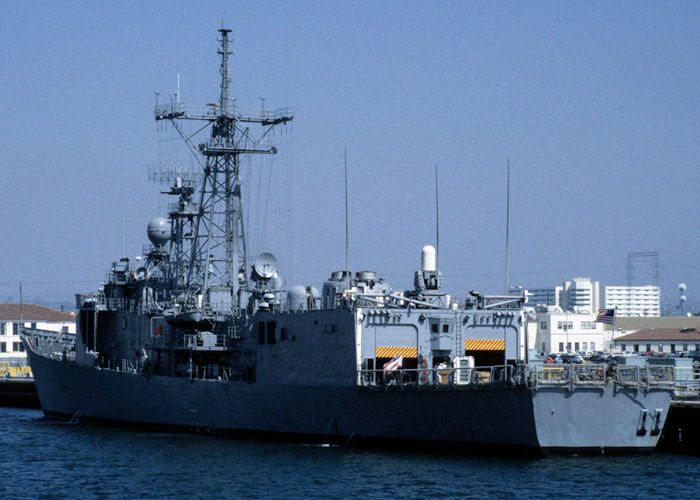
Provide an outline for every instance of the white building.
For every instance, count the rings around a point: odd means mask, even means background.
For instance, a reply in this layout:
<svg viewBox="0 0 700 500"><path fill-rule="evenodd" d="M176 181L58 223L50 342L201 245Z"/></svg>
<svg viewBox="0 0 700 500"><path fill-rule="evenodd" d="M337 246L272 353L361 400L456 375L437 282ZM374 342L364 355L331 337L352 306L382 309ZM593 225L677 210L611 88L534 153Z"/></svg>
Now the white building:
<svg viewBox="0 0 700 500"><path fill-rule="evenodd" d="M600 285L598 281L593 281L589 278L583 278L579 277L563 283L563 285L550 288L537 288L527 289L528 303L531 307L544 306L557 306L564 310L580 313L597 313L601 303Z"/></svg>
<svg viewBox="0 0 700 500"><path fill-rule="evenodd" d="M646 329L620 336L615 339L613 349L616 352L620 352L643 353L647 352L670 353L689 353L695 351L700 351L700 328L667 328L663 329Z"/></svg>
<svg viewBox="0 0 700 500"><path fill-rule="evenodd" d="M646 286L605 286L605 308L616 308L616 316L634 317L661 316L661 294L659 286L648 285Z"/></svg>
<svg viewBox="0 0 700 500"><path fill-rule="evenodd" d="M565 310L572 311L578 313L586 313L590 314L597 313L601 303L600 290L600 285L598 281L593 281L589 278L578 278L564 282L562 289L561 302L561 307Z"/></svg>
<svg viewBox="0 0 700 500"><path fill-rule="evenodd" d="M535 348L540 354L555 353L587 353L599 351L609 351L612 341L612 325L596 322L597 313L578 313L564 311L560 308L551 306L537 308L537 328Z"/></svg>
<svg viewBox="0 0 700 500"><path fill-rule="evenodd" d="M9 362L13 364L26 364L26 352L20 338L20 325L29 328L57 333L62 332L76 334L75 313L68 313L33 304L0 304L0 362Z"/></svg>

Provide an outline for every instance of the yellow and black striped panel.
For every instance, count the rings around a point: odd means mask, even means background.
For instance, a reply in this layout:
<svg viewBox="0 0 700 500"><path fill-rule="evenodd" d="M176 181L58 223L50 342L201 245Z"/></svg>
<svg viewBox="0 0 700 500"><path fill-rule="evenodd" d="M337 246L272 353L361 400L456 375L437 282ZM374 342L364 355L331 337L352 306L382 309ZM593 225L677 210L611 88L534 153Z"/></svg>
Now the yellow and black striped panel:
<svg viewBox="0 0 700 500"><path fill-rule="evenodd" d="M417 358L417 347L376 347L375 352L375 358L391 358L395 356L402 356L405 358Z"/></svg>
<svg viewBox="0 0 700 500"><path fill-rule="evenodd" d="M501 339L492 340L476 339L466 339L465 342L465 351L499 351L505 350L505 340Z"/></svg>

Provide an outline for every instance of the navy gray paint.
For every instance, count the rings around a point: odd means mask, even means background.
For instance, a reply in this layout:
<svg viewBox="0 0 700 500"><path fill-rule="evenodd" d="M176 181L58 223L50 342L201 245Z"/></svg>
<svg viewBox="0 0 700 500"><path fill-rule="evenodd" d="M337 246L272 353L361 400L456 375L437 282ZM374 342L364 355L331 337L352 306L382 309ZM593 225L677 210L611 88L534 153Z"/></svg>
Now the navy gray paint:
<svg viewBox="0 0 700 500"><path fill-rule="evenodd" d="M171 429L258 433L314 440L335 439L355 442L438 443L442 446L560 450L649 450L655 446L670 404L672 368L651 371L637 367L624 379L595 368L545 367L523 361L523 295L487 296L471 290L461 303L443 291L434 248L425 246L412 290L394 290L374 272L333 272L320 291L310 285L285 288L275 257L265 253L248 262L242 220L240 161L250 154L275 154L277 149L266 142L271 129L292 119L291 110L280 110L247 117L237 112L228 99L228 30L221 30L221 101L205 113L188 113L178 101L155 109L156 120L170 120L202 167L202 175L189 178L173 175L167 195L177 198L166 218L155 218L147 230L152 244L135 270L127 258L114 263L100 293L77 296L78 320L75 351L41 355L26 344L44 413L79 420ZM185 123L203 121L212 133L203 144L194 145ZM403 355L403 365L393 372L382 368L393 355ZM263 133L257 140L248 127L261 125ZM464 342L487 344L468 352Z"/></svg>

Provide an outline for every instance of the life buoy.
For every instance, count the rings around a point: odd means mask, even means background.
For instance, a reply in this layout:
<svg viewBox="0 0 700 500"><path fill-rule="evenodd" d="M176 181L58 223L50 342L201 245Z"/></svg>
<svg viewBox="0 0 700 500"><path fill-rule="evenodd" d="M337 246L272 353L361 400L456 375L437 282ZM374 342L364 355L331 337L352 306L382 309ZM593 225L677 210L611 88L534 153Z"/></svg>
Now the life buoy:
<svg viewBox="0 0 700 500"><path fill-rule="evenodd" d="M420 380L422 384L427 384L428 382L427 362L426 358L422 357L420 365L421 369L420 376Z"/></svg>

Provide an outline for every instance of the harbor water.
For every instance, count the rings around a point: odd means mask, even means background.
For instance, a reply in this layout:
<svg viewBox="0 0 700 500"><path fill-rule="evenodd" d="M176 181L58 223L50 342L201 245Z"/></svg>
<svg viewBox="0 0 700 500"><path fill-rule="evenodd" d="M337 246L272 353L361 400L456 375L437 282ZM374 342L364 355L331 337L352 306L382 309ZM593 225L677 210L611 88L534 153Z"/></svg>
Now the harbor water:
<svg viewBox="0 0 700 500"><path fill-rule="evenodd" d="M224 498L534 498L695 498L700 490L700 457L662 453L626 456L577 456L534 458L483 457L441 454L438 446L426 453L358 449L293 443L248 441L225 437L136 431L86 425L73 425L44 419L41 410L0 408L0 498L67 497L96 498L149 498L153 497Z"/></svg>

